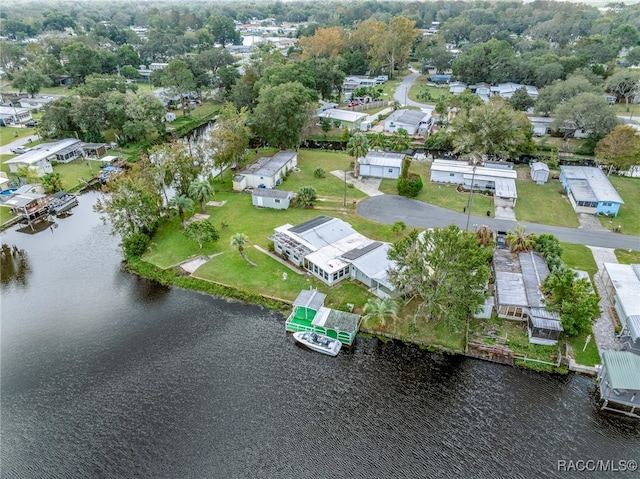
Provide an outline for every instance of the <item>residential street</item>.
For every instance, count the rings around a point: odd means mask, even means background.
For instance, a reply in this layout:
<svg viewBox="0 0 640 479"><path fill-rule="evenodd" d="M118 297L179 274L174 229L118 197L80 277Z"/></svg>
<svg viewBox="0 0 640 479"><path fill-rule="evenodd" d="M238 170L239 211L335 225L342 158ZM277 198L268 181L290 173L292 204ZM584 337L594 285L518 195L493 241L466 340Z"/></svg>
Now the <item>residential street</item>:
<svg viewBox="0 0 640 479"><path fill-rule="evenodd" d="M508 231L514 229L516 222L472 215L468 218L466 214L446 209L400 196L388 195L369 197L358 205L358 214L368 219L385 224L392 224L397 221L403 221L407 226L424 228L435 227L442 227L454 224L464 229L467 224L467 217L470 230L477 224L485 224L495 231ZM640 250L640 237L604 231L584 230L576 228L557 227L532 223L518 222L527 227L526 231L539 234L550 233L558 237L561 241L599 247Z"/></svg>

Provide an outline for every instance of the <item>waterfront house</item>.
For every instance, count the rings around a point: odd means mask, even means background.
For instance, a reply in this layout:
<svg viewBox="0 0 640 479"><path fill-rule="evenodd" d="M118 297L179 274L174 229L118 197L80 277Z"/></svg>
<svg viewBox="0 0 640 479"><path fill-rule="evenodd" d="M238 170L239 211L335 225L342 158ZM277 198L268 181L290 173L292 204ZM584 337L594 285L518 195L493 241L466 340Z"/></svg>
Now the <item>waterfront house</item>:
<svg viewBox="0 0 640 479"><path fill-rule="evenodd" d="M83 143L76 139L65 139L53 142L42 143L32 148L31 150L5 162L8 165L11 172L16 173L20 167L27 167L33 170L40 176L53 172L52 161L60 163L67 163L73 160L83 157L84 153L82 147Z"/></svg>
<svg viewBox="0 0 640 479"><path fill-rule="evenodd" d="M400 175L405 155L400 153L375 151L369 151L366 156L357 160L359 164L359 175L365 177L397 179Z"/></svg>
<svg viewBox="0 0 640 479"><path fill-rule="evenodd" d="M604 350L601 354L602 359L597 378L601 398L603 402L602 409L624 414L636 418L640 418L638 411L640 407L640 356L627 351Z"/></svg>
<svg viewBox="0 0 640 479"><path fill-rule="evenodd" d="M549 274L549 269L543 257L536 252L531 251L515 254L506 249L498 249L494 250L493 263L495 279L495 286L496 308L498 317L512 320L527 321L527 327L530 342L535 344L552 345L556 344L563 329L558 315L546 310L540 286Z"/></svg>
<svg viewBox="0 0 640 479"><path fill-rule="evenodd" d="M281 151L270 157L260 157L254 162L243 169L233 178L233 190L237 191L241 191L247 188L274 188L283 182L284 177L297 165L297 152L293 151Z"/></svg>
<svg viewBox="0 0 640 479"><path fill-rule="evenodd" d="M532 181L539 185L544 184L548 181L549 175L549 169L548 165L542 162L536 161L531 164L530 169L530 173Z"/></svg>
<svg viewBox="0 0 640 479"><path fill-rule="evenodd" d="M614 263L603 263L602 280L604 287L604 291L613 306L621 326L621 331L618 336L624 348L640 355L640 264L633 264L629 265Z"/></svg>
<svg viewBox="0 0 640 479"><path fill-rule="evenodd" d="M288 209L293 198L294 197L293 192L281 190L265 188L254 188L252 191L252 202L253 206L262 208L283 209Z"/></svg>
<svg viewBox="0 0 640 479"><path fill-rule="evenodd" d="M576 213L603 214L617 216L620 207L624 202L606 176L603 171L596 167L574 166L560 166L561 171L560 178L570 201Z"/></svg>
<svg viewBox="0 0 640 479"><path fill-rule="evenodd" d="M39 219L48 215L48 201L46 195L37 193L24 193L20 194L14 194L3 204L11 208L11 212L23 221L31 225Z"/></svg>
<svg viewBox="0 0 640 479"><path fill-rule="evenodd" d="M302 290L293 303L293 311L287 319L285 325L285 330L289 332L307 331L325 335L338 340L345 345L352 346L359 327L361 317L356 314L332 309L324 306L326 295L315 290Z"/></svg>
<svg viewBox="0 0 640 479"><path fill-rule="evenodd" d="M463 161L435 159L431 166L430 181L438 183L448 183L462 185L466 189L489 191L498 197L508 201L511 206L515 206L517 199L517 192L515 180L517 179L517 172L511 169L491 167L491 165L484 166L472 165Z"/></svg>
<svg viewBox="0 0 640 479"><path fill-rule="evenodd" d="M418 110L412 110L400 109L395 111L384 120L384 131L390 133L395 133L402 129L403 129L410 135L414 135L418 134L424 136L428 130L432 122L431 113Z"/></svg>
<svg viewBox="0 0 640 479"><path fill-rule="evenodd" d="M395 297L395 292L388 280L388 270L396 264L387 258L388 244L372 240L356 232L350 224L340 219L326 216L319 216L296 226L288 224L278 227L270 238L273 242L275 252L294 264L308 272L330 286L350 278L364 283L372 294L382 298Z"/></svg>

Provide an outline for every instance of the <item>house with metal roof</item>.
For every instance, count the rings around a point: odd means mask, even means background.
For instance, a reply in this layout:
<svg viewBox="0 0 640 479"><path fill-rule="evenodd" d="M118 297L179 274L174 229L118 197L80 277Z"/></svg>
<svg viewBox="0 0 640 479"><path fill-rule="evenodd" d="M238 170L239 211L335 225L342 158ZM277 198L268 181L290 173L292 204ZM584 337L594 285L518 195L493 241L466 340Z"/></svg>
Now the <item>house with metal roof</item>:
<svg viewBox="0 0 640 479"><path fill-rule="evenodd" d="M313 332L337 339L347 346L352 346L359 327L361 317L356 314L332 309L324 306L326 295L315 290L302 290L293 303L293 309L285 324L285 330L289 332Z"/></svg>
<svg viewBox="0 0 640 479"><path fill-rule="evenodd" d="M79 158L82 158L84 154L82 147L83 143L76 139L65 139L53 142L42 143L34 147L27 152L5 162L8 165L11 172L16 173L20 167L27 167L37 172L39 176L53 172L52 161L60 163L66 163Z"/></svg>
<svg viewBox="0 0 640 479"><path fill-rule="evenodd" d="M516 186L517 172L511 169L499 168L488 166L471 165L463 161L435 159L431 165L430 182L447 183L462 185L465 189L487 191L493 192L495 196L509 201L514 207L517 200L517 191Z"/></svg>
<svg viewBox="0 0 640 479"><path fill-rule="evenodd" d="M330 286L349 278L355 279L367 285L371 293L383 298L394 297L394 290L387 278L387 271L396 264L387 258L388 244L371 240L355 231L350 224L340 219L326 216L319 216L296 226L288 224L275 228L274 233L270 238L274 244L274 251L286 260L305 270Z"/></svg>
<svg viewBox="0 0 640 479"><path fill-rule="evenodd" d="M284 209L288 209L293 198L294 197L293 192L289 191L264 188L254 188L252 191L252 202L253 206L261 208Z"/></svg>
<svg viewBox="0 0 640 479"><path fill-rule="evenodd" d="M297 152L293 151L281 151L270 157L260 157L256 161L239 172L233 179L233 189L236 191L242 191L246 188L274 188L282 182L287 173L297 166Z"/></svg>
<svg viewBox="0 0 640 479"><path fill-rule="evenodd" d="M397 179L400 175L405 155L400 153L375 151L369 151L366 156L357 160L359 164L359 175L365 177Z"/></svg>
<svg viewBox="0 0 640 479"><path fill-rule="evenodd" d="M0 119L6 124L21 124L33 119L33 118L29 109L12 106L0 106Z"/></svg>
<svg viewBox="0 0 640 479"><path fill-rule="evenodd" d="M559 315L545 309L545 305L540 287L549 273L549 269L543 257L536 252L531 251L518 254L513 253L506 249L496 249L494 253L493 264L495 276L495 286L496 308L498 317L514 320L527 321L528 336L531 343L545 345L556 345L563 330Z"/></svg>
<svg viewBox="0 0 640 479"><path fill-rule="evenodd" d="M640 355L640 264L633 264L629 265L614 263L603 263L602 279L604 286L604 292L610 299L622 327L619 338L624 348Z"/></svg>
<svg viewBox="0 0 640 479"><path fill-rule="evenodd" d="M600 214L617 216L620 207L624 202L602 170L596 167L574 166L560 166L561 171L560 178L571 203L576 213L581 213Z"/></svg>
<svg viewBox="0 0 640 479"><path fill-rule="evenodd" d="M384 131L390 133L395 133L402 129L403 129L410 135L425 135L432 122L431 112L427 112L420 110L414 110L400 109L395 111L384 120Z"/></svg>
<svg viewBox="0 0 640 479"><path fill-rule="evenodd" d="M516 83L510 82L502 83L491 87L491 92L492 96L496 95L501 97L505 99L510 99L517 90L523 87L525 88L526 92L533 100L537 99L539 93L537 87L530 85L524 85Z"/></svg>
<svg viewBox="0 0 640 479"><path fill-rule="evenodd" d="M449 93L456 95L461 94L469 87L466 83L459 81L454 81L456 82L451 82L449 85Z"/></svg>
<svg viewBox="0 0 640 479"><path fill-rule="evenodd" d="M623 414L640 419L639 409L640 405L640 356L627 351L617 351L609 350L601 352L602 362L599 368L597 380L601 399L603 403L601 409Z"/></svg>
<svg viewBox="0 0 640 479"><path fill-rule="evenodd" d="M339 123L341 127L343 126L351 128L359 129L362 122L367 118L367 114L354 111L338 109L339 108L330 108L319 113L318 118L325 118L335 123Z"/></svg>

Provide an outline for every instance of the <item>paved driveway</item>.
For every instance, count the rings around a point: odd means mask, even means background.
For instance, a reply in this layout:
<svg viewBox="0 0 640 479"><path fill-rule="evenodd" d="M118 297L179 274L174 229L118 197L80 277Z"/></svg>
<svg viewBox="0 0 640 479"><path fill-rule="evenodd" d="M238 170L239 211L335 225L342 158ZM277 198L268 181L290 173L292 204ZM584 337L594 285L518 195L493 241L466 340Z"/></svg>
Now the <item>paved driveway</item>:
<svg viewBox="0 0 640 479"><path fill-rule="evenodd" d="M515 228L517 222L464 214L400 196L390 195L382 195L368 198L360 202L357 210L360 215L368 219L384 224L392 224L397 221L403 221L407 226L424 228L433 227L443 227L454 224L464 229L468 225L470 230L476 224L485 224L495 231L509 231ZM539 234L546 233L552 234L562 241L598 247L640 250L640 237L627 235L605 231L599 231L550 226L532 223L518 222L527 227L526 231Z"/></svg>

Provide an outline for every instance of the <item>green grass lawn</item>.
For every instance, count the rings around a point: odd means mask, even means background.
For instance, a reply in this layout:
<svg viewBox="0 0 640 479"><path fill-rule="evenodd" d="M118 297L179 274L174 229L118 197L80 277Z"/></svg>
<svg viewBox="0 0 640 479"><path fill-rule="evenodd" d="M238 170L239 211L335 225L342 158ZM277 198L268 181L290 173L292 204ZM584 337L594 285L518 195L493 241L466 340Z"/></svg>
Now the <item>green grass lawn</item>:
<svg viewBox="0 0 640 479"><path fill-rule="evenodd" d="M57 164L53 166L54 173L59 173L61 177L63 189L69 191L82 184L91 178L100 171L101 161L79 159L63 164Z"/></svg>
<svg viewBox="0 0 640 479"><path fill-rule="evenodd" d="M626 250L616 249L615 254L617 258L619 263L626 264L640 264L640 251L630 251Z"/></svg>
<svg viewBox="0 0 640 479"><path fill-rule="evenodd" d="M638 207L640 204L640 178L631 178L611 175L609 179L612 184L625 203L621 206L617 217L609 218L602 216L599 217L601 224L605 227L609 229L620 225L623 234L636 235L640 235L640 216L638 213Z"/></svg>
<svg viewBox="0 0 640 479"><path fill-rule="evenodd" d="M0 146L6 145L18 139L27 137L36 134L36 128L20 127L8 127L0 127ZM25 146L31 146L35 145L35 143L32 145L30 144Z"/></svg>
<svg viewBox="0 0 640 479"><path fill-rule="evenodd" d="M419 174L423 182L423 188L415 199L421 201L456 211L461 212L467 207L469 200L469 192L458 192L455 185L447 185L430 182L430 164L426 162L413 162L410 169L411 173ZM486 211L490 211L493 217L493 201L492 197L484 195L477 191L473 193L471 209L471 215L486 216ZM386 179L381 182L380 191L388 194L397 194L396 180Z"/></svg>
<svg viewBox="0 0 640 479"><path fill-rule="evenodd" d="M545 185L539 185L533 182L528 174L523 179L524 175L520 174L516 184L518 197L515 209L516 218L521 221L557 226L572 227L579 227L579 221L568 199L563 195L561 183L557 180L550 179Z"/></svg>
<svg viewBox="0 0 640 479"><path fill-rule="evenodd" d="M561 242L562 252L562 260L567 267L578 270L585 271L589 274L592 279L598 269L595 260L591 251L588 247L580 244L567 243Z"/></svg>
<svg viewBox="0 0 640 479"><path fill-rule="evenodd" d="M594 366L601 363L601 361L597 346L592 333L589 343L585 346L586 339L588 334L585 333L573 338L566 338L566 342L570 345L573 352L573 359L579 364L587 366Z"/></svg>
<svg viewBox="0 0 640 479"><path fill-rule="evenodd" d="M11 213L10 208L6 206L0 205L0 224L3 224L8 221L14 218L16 216Z"/></svg>
<svg viewBox="0 0 640 479"><path fill-rule="evenodd" d="M442 87L428 86L426 85L427 79L429 75L425 75L420 77L414 82L409 91L408 94L409 99L417 102L434 105L438 102L441 97L447 97L452 95L449 91L449 85L443 85ZM430 95L431 99L426 99L419 96L422 92L426 92Z"/></svg>

